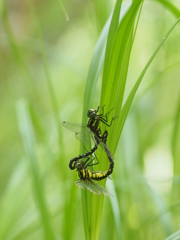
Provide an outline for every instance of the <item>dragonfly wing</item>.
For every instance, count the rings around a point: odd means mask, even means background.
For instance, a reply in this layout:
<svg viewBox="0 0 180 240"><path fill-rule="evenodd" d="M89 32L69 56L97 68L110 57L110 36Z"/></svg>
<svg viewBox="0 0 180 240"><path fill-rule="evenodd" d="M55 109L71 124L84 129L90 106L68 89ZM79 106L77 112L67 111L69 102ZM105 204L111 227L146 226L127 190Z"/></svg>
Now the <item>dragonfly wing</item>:
<svg viewBox="0 0 180 240"><path fill-rule="evenodd" d="M76 138L85 144L88 145L90 144L90 137L89 137L91 134L91 137L93 140L95 144L99 143L101 147L106 153L107 155L113 159L114 159L113 155L111 153L106 144L103 143L101 139L100 139L96 136L95 138L94 135L89 129L86 124L79 123L75 123L63 122L62 125L69 130L70 130L76 133Z"/></svg>
<svg viewBox="0 0 180 240"><path fill-rule="evenodd" d="M87 132L76 133L75 135L77 139L83 143L88 146L91 145L91 139L90 134L91 136L90 131L85 131Z"/></svg>
<svg viewBox="0 0 180 240"><path fill-rule="evenodd" d="M97 187L96 189L96 184L95 184L91 181L88 180L84 181L86 180L83 181L87 189L91 192L99 196L100 194L101 196L101 192Z"/></svg>
<svg viewBox="0 0 180 240"><path fill-rule="evenodd" d="M93 182L93 183L100 192L101 190L101 194L102 192L105 196L109 196L113 197L113 195L111 194L104 188L100 185L96 184Z"/></svg>
<svg viewBox="0 0 180 240"><path fill-rule="evenodd" d="M84 183L84 181L82 181L79 179L75 181L74 184L83 189L86 189L86 187Z"/></svg>
<svg viewBox="0 0 180 240"><path fill-rule="evenodd" d="M95 138L92 132L90 132L91 134L91 136L94 142L97 143L98 141L98 143L101 147L103 150L104 151L105 151L108 156L113 159L114 159L114 157L110 151L105 143L103 142L102 141L99 137L98 139L98 136L95 136ZM101 149L99 148L98 148L99 150Z"/></svg>
<svg viewBox="0 0 180 240"><path fill-rule="evenodd" d="M74 132L77 133L82 132L89 131L88 126L87 128L86 124L78 123L73 123L65 122L65 120L62 124L63 126L69 130Z"/></svg>
<svg viewBox="0 0 180 240"><path fill-rule="evenodd" d="M106 153L110 158L114 159L114 157L110 151L106 144L104 144L101 140L100 145L101 147Z"/></svg>

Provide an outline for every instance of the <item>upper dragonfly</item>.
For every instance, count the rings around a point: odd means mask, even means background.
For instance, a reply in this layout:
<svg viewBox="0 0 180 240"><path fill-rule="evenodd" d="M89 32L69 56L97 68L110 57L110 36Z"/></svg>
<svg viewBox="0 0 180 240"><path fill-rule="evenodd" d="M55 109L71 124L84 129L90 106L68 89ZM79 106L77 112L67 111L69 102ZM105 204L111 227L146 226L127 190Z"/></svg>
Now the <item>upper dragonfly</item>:
<svg viewBox="0 0 180 240"><path fill-rule="evenodd" d="M100 121L104 124L109 127L113 124L112 123L118 116L113 117L111 120L110 124L108 124L108 116L110 113L112 109L107 113L104 116L104 105L102 108L102 113L98 114L100 107L100 106L96 109L89 109L87 115L89 119L87 125L86 124L78 123L74 123L64 122L62 123L64 127L74 132L77 139L84 143L84 144L88 144L90 139L89 137L90 135L96 145L90 151L71 160L69 166L72 169L71 167L73 162L77 161L77 160L88 156L92 154L97 148L99 144L109 157L110 156L112 159L114 158L111 153L107 146L103 141L104 137L104 133L105 135L107 131L106 131L102 134L100 126Z"/></svg>

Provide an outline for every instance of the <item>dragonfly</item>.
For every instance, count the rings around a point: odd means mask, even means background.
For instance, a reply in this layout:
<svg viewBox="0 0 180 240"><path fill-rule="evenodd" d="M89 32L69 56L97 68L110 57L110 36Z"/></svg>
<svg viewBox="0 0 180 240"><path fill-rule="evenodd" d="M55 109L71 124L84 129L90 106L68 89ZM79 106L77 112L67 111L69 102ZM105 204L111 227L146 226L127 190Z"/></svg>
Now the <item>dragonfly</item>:
<svg viewBox="0 0 180 240"><path fill-rule="evenodd" d="M78 160L87 157L93 153L94 152L95 152L98 147L98 145L100 145L107 155L108 157L109 155L112 160L114 158L107 146L103 141L104 138L105 140L105 135L107 134L107 130L102 134L101 130L100 123L102 123L109 127L113 124L112 123L118 116L113 117L111 120L110 124L108 124L108 116L112 110L112 108L108 113L104 114L104 105L102 108L102 113L98 114L100 107L99 105L97 109L89 109L87 113L87 115L89 119L87 125L85 124L79 123L75 123L63 122L62 125L66 128L74 132L77 139L84 143L84 144L88 144L90 137L92 138L95 144L94 146L90 151L76 157L71 160L69 164L70 169L73 170L73 164Z"/></svg>
<svg viewBox="0 0 180 240"><path fill-rule="evenodd" d="M103 172L104 171L93 171L93 172L88 169L88 166L99 164L99 162L96 156L97 155L93 156L91 160L90 157L87 157L86 161L82 161L81 159L77 160L74 165L74 169L77 169L78 173L79 179L74 182L77 186L83 189L87 189L91 192L99 196L101 195L101 193L107 196L113 196L113 195L109 193L106 189L99 185L93 182L95 181L92 180L99 181L108 177L112 173L114 165L113 159L109 156L108 157L110 163L109 166L108 170ZM97 161L96 163L92 163L96 157Z"/></svg>

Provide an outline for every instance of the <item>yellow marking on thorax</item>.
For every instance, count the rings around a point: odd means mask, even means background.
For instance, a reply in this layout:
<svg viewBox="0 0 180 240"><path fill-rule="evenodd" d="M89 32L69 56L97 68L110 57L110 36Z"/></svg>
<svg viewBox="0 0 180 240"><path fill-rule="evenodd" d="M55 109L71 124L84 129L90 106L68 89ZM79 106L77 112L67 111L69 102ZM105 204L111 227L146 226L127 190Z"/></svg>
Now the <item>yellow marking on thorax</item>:
<svg viewBox="0 0 180 240"><path fill-rule="evenodd" d="M92 125L92 127L94 127L96 123L96 121L94 121Z"/></svg>
<svg viewBox="0 0 180 240"><path fill-rule="evenodd" d="M84 169L82 170L83 176L84 178L85 176L85 170Z"/></svg>

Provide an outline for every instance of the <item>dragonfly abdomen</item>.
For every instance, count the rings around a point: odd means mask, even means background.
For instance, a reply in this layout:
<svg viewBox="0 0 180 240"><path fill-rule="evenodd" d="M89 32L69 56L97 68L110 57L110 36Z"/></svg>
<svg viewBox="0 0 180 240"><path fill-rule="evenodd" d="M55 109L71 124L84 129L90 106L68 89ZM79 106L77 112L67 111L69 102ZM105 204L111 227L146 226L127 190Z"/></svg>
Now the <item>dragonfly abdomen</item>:
<svg viewBox="0 0 180 240"><path fill-rule="evenodd" d="M96 150L97 149L97 145L95 143L95 146L88 152L84 154L78 156L70 160L69 164L69 168L72 170L76 169L75 168L75 162L80 159L88 157L88 156L93 154Z"/></svg>
<svg viewBox="0 0 180 240"><path fill-rule="evenodd" d="M104 171L100 171L92 172L88 169L86 168L84 168L80 170L79 169L78 174L80 179L83 180L90 180L90 179L94 180L99 181L103 179L104 179L110 175L112 171L111 172L110 168L106 171L102 172Z"/></svg>
<svg viewBox="0 0 180 240"><path fill-rule="evenodd" d="M111 175L113 171L114 165L114 161L112 160L111 162L109 158L110 163L109 168L107 171L107 176Z"/></svg>

